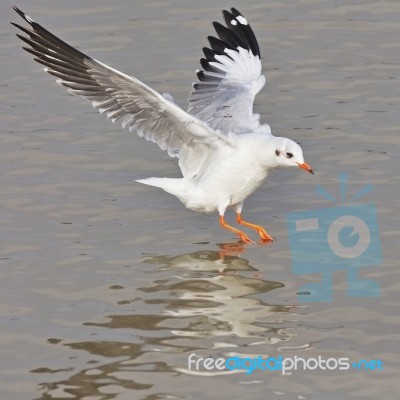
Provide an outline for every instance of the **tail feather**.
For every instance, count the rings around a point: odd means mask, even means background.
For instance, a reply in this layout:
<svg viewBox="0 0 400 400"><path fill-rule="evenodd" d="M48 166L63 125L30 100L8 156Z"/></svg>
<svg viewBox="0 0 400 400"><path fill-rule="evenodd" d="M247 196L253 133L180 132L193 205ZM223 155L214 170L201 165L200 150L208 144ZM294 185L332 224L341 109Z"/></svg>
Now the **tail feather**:
<svg viewBox="0 0 400 400"><path fill-rule="evenodd" d="M137 182L148 185L158 187L171 194L178 197L185 205L187 201L187 197L189 189L189 184L185 179L181 178L161 178L153 177L149 178L136 180Z"/></svg>
<svg viewBox="0 0 400 400"><path fill-rule="evenodd" d="M152 177L150 178L137 180L137 182L152 186L158 187L171 194L177 197L188 209L199 212L204 212L209 213L217 210L218 202L208 197L205 198L202 194L190 180L183 178L160 178Z"/></svg>
<svg viewBox="0 0 400 400"><path fill-rule="evenodd" d="M136 182L152 186L163 188L166 184L165 180L169 178L162 178L150 177L152 178L148 178L136 180Z"/></svg>

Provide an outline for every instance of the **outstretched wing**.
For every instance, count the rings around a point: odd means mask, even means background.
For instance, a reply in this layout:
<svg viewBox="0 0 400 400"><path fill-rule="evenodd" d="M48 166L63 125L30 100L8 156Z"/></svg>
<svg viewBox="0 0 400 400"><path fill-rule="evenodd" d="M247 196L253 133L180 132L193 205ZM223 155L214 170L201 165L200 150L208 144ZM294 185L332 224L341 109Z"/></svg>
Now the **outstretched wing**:
<svg viewBox="0 0 400 400"><path fill-rule="evenodd" d="M201 121L187 113L172 102L135 78L120 72L88 56L61 40L34 21L20 10L14 6L15 11L30 25L31 29L12 23L28 36L16 35L31 47L24 47L24 49L35 56L34 60L45 65L45 71L57 77L57 82L66 87L70 93L81 96L91 101L93 106L101 113L105 113L112 122L121 121L123 128L128 127L130 131L137 131L138 135L158 144L161 149L166 150L170 156L179 156L181 149L191 147L205 142L209 146L214 142L226 140Z"/></svg>
<svg viewBox="0 0 400 400"><path fill-rule="evenodd" d="M238 134L255 131L259 125L259 114L253 114L253 104L255 96L265 84L266 79L261 73L262 67L260 59L260 50L254 33L247 20L233 7L230 13L224 9L223 13L227 27L216 22L212 23L220 39L208 36L211 48L203 48L205 57L200 60L203 70L197 72L198 81L194 84L188 100L189 105L188 112L205 122L214 129L218 129L227 134L231 132Z"/></svg>

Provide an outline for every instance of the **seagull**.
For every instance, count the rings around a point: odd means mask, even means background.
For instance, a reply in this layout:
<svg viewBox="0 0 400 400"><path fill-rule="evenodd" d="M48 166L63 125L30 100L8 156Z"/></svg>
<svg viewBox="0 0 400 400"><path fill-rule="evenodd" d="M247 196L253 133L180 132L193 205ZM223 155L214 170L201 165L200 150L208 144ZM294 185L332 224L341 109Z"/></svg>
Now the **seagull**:
<svg viewBox="0 0 400 400"><path fill-rule="evenodd" d="M213 25L218 37L208 36L210 46L203 48L204 57L200 61L202 69L197 71L197 79L189 95L187 112L175 104L171 95L159 93L136 78L119 71L83 53L57 37L15 6L14 10L25 20L29 27L11 23L26 35L16 35L30 47L22 47L34 56L34 60L45 66L44 71L56 77L58 83L68 88L69 92L89 100L94 108L113 122L120 121L123 127L156 144L170 156L178 159L182 178L163 178L153 177L136 181L144 184L157 187L177 197L188 209L205 213L218 212L220 225L238 235L239 239L246 244L253 242L245 232L227 223L224 217L226 211L230 206L235 210L237 224L253 229L259 234L261 244L274 240L262 226L242 219L243 201L260 186L271 170L277 167L298 167L313 174L312 168L304 160L302 149L297 143L287 138L273 136L269 124L260 124L260 115L252 112L255 95L265 86L266 79L262 72L260 49L253 31L245 17L235 8L223 12L226 26L214 21Z"/></svg>

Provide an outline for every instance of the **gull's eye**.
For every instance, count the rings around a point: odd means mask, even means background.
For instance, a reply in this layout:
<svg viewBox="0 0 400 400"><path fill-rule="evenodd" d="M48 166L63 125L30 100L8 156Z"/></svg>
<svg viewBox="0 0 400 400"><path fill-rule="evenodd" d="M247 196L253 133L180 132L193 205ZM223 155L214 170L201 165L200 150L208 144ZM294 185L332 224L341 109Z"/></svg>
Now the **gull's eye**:
<svg viewBox="0 0 400 400"><path fill-rule="evenodd" d="M294 155L290 152L286 152L286 157L288 158L292 158L293 156Z"/></svg>
<svg viewBox="0 0 400 400"><path fill-rule="evenodd" d="M278 150L275 151L276 156L279 156L280 155L280 151Z"/></svg>

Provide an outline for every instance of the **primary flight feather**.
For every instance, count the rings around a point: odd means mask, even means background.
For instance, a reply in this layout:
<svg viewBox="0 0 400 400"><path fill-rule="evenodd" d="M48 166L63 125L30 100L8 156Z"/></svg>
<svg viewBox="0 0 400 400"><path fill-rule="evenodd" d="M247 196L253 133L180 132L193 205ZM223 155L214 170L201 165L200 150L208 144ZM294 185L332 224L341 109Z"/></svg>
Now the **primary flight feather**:
<svg viewBox="0 0 400 400"><path fill-rule="evenodd" d="M137 182L161 188L179 198L189 209L201 212L219 212L221 226L237 234L243 242L250 243L251 239L246 233L227 224L223 218L227 207L235 207L238 223L256 230L262 241L272 241L271 237L262 226L244 221L241 216L244 200L258 187L273 168L280 166L296 166L313 173L312 169L304 160L302 150L298 144L289 139L273 136L269 126L260 124L259 115L253 113L253 100L265 84L265 78L261 73L260 50L254 33L247 21L235 8L222 12L227 26L214 22L218 38L209 36L210 48L203 48L204 56L200 61L203 70L197 72L198 81L194 84L188 100L189 108L186 112L175 104L169 95L162 95L132 76L127 75L79 51L54 35L16 7L12 8L29 24L29 28L12 23L26 35L16 35L30 47L22 47L34 56L34 60L44 65L45 71L57 77L57 82L68 88L69 92L91 101L94 108L103 113L113 122L120 121L122 126L155 143L172 157L178 157L183 178L146 178Z"/></svg>

